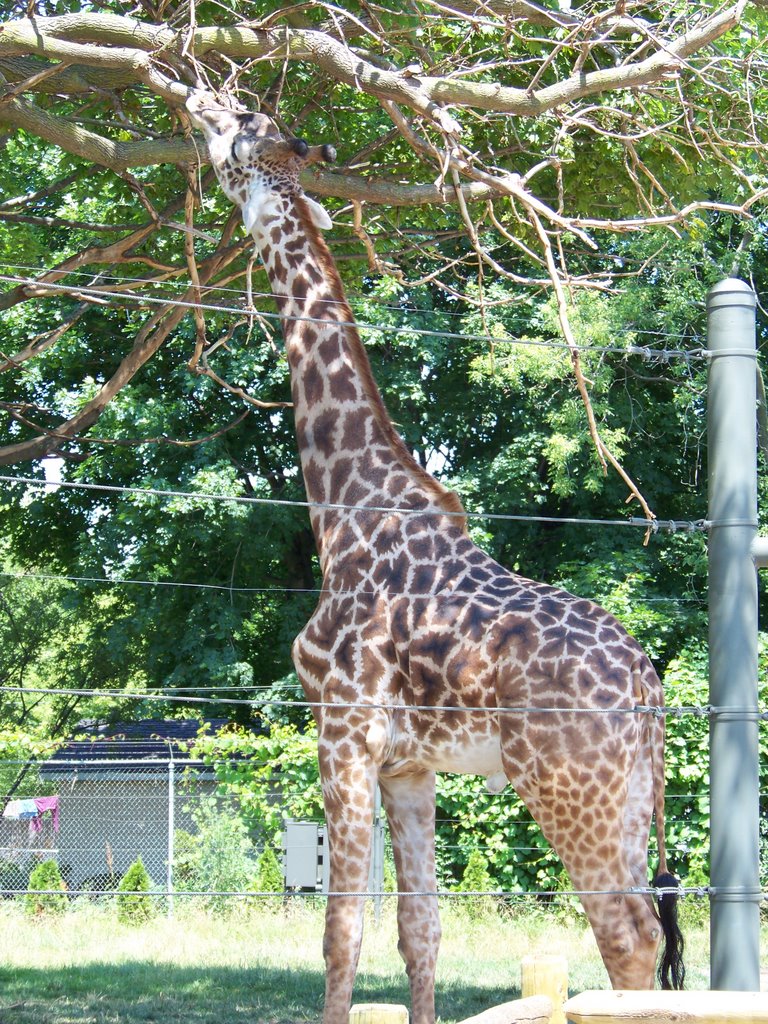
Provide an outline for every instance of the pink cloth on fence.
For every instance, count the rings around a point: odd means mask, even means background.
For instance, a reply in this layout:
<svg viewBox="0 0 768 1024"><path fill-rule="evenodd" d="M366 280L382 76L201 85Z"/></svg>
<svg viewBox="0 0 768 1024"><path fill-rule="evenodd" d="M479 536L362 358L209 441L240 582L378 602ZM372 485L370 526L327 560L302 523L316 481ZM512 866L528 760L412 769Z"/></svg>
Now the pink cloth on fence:
<svg viewBox="0 0 768 1024"><path fill-rule="evenodd" d="M38 833L42 831L42 815L47 811L51 811L54 831L58 833L59 827L59 796L51 796L49 797L34 798L34 802L38 812L38 816L30 821L30 826L31 830Z"/></svg>

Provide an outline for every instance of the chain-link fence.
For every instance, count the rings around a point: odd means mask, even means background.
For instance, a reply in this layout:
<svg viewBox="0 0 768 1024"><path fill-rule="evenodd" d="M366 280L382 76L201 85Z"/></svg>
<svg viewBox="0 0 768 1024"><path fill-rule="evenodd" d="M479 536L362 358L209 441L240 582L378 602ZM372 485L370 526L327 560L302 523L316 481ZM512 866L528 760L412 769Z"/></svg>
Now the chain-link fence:
<svg viewBox="0 0 768 1024"><path fill-rule="evenodd" d="M150 758L140 759L60 759L37 766L35 791L46 790L49 807L34 815L32 806L45 808L45 800L28 795L22 780L17 794L3 800L4 812L0 824L0 879L3 889L25 888L31 869L43 859L55 859L70 893L113 890L131 865L140 857L155 886L173 890L174 848L177 831L195 833L193 806L216 789L214 781L204 765L186 761L182 768L172 759Z"/></svg>
<svg viewBox="0 0 768 1024"><path fill-rule="evenodd" d="M193 895L215 902L265 891L328 892L328 862L324 824L318 821L288 822L275 843L268 846L251 837L234 797L219 795L214 771L202 761L175 758L170 750L166 756L122 757L59 757L40 764L3 762L8 777L14 778L13 793L0 794L0 895L6 898L27 890L35 866L54 859L70 896L97 897L117 890L130 867L140 859L149 876L152 890L166 897L170 908L176 895ZM370 884L371 892L382 892L384 868L384 830L379 813L374 828L374 852ZM272 874L263 871L262 855L268 849L274 853Z"/></svg>

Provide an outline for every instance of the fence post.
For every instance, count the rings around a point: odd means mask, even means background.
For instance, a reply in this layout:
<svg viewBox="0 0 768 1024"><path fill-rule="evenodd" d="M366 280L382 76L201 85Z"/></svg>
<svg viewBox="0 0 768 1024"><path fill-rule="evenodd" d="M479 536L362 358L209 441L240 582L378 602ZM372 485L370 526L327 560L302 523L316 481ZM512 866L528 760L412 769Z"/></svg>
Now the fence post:
<svg viewBox="0 0 768 1024"><path fill-rule="evenodd" d="M535 996L546 996L552 1001L552 1012L549 1024L566 1024L566 1016L563 1008L568 996L568 964L565 957L557 955L531 955L523 958L521 962L521 994L524 999Z"/></svg>
<svg viewBox="0 0 768 1024"><path fill-rule="evenodd" d="M375 793L372 850L372 886L374 893L374 919L376 924L380 923L382 906L382 896L384 881L384 830L382 818L382 805L380 789L377 784Z"/></svg>
<svg viewBox="0 0 768 1024"><path fill-rule="evenodd" d="M171 755L168 766L168 838L166 884L168 893L167 902L167 911L168 917L172 917L174 912L174 899L173 895L174 879L173 873L175 850L174 844L175 836L175 764L171 750Z"/></svg>
<svg viewBox="0 0 768 1024"><path fill-rule="evenodd" d="M711 920L711 988L731 990L759 990L759 795L757 621L757 577L751 549L757 533L756 378L755 296L748 284L733 278L715 284L708 296L709 383L708 387L709 597L711 834L710 839Z"/></svg>

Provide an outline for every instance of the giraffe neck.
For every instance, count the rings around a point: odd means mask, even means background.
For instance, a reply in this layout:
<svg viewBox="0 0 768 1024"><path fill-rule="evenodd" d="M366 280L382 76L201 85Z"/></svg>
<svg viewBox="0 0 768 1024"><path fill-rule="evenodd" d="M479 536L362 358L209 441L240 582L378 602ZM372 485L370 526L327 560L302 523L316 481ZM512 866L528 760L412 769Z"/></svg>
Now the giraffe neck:
<svg viewBox="0 0 768 1024"><path fill-rule="evenodd" d="M296 428L302 469L308 498L311 503L361 507L423 509L461 513L458 497L445 489L417 463L394 428L386 412L331 254L301 195L280 198L283 209L277 210L253 231L281 314L291 377ZM316 507L310 514L323 569L350 539L342 540L340 512ZM367 531L373 533L382 517L369 514Z"/></svg>

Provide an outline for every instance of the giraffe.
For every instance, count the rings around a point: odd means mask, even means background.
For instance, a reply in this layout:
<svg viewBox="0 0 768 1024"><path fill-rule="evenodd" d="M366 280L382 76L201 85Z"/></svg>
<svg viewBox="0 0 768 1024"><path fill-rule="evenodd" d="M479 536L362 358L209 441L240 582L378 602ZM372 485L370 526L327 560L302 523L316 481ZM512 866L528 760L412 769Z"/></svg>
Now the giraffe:
<svg viewBox="0 0 768 1024"><path fill-rule="evenodd" d="M323 948L326 965L325 1024L347 1022L361 941L371 849L371 827L375 788L379 785L390 828L398 880L398 945L409 978L413 1024L433 1024L435 968L440 937L434 854L435 776L440 770L483 775L493 793L511 783L564 863L587 914L614 988L652 988L662 933L666 942L659 975L663 987L681 987L684 973L674 894L661 895L658 912L649 894L626 891L648 885L648 846L651 817L656 816L659 856L658 887L678 886L667 870L664 835L664 720L633 709L664 704L659 678L640 646L611 615L592 602L508 571L470 541L459 496L445 488L413 458L388 416L322 231L332 226L326 210L302 191L297 175L308 164L336 159L333 149L282 136L268 116L229 109L209 93L193 89L186 102L192 123L204 132L211 161L223 191L238 207L261 255L282 319L300 459L323 578L318 606L292 646L294 665L317 721L319 761L330 849L330 883Z"/></svg>

